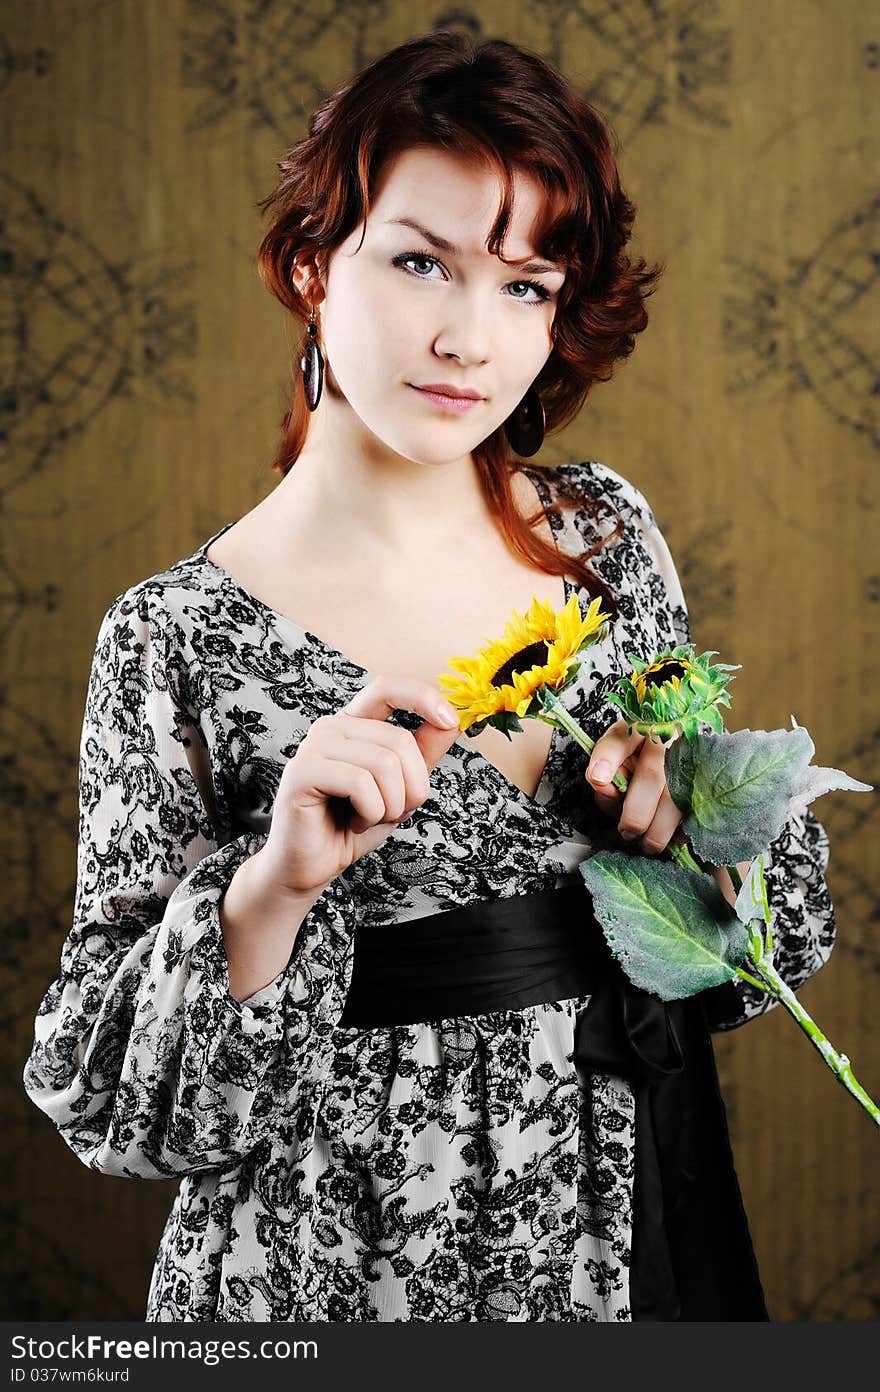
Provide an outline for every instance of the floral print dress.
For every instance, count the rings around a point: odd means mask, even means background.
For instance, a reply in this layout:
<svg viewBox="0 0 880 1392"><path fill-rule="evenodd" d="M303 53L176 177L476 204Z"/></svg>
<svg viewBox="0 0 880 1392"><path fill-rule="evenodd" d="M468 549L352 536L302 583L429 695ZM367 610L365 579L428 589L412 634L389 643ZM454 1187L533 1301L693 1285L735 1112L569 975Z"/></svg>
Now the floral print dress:
<svg viewBox="0 0 880 1392"><path fill-rule="evenodd" d="M188 556L113 599L99 628L86 698L80 752L80 816L75 905L58 972L40 1004L23 1086L84 1164L101 1173L141 1179L179 1177L180 1185L162 1237L147 1298L147 1321L628 1321L634 1161L634 1093L622 1077L580 1073L572 1058L575 1024L590 995L510 1010L371 1029L341 1027L358 926L398 923L462 905L569 884L583 858L617 841L613 823L598 813L584 777L584 752L556 728L537 795L528 797L461 735L432 771L430 796L386 841L330 883L304 920L285 970L242 1003L231 996L218 906L237 867L264 844L281 770L316 717L338 709L375 675L251 595L205 554L214 536ZM617 596L621 614L561 699L594 740L618 717L604 697L627 665L626 653L689 640L687 607L669 549L642 492L606 465L587 461L530 470L559 548L574 555L607 538L591 561ZM766 857L777 967L794 990L818 971L833 950L835 921L825 879L829 848L824 828L810 810L787 823ZM711 1028L731 1030L776 1005L738 980ZM412 730L420 718L403 710L390 719Z"/></svg>

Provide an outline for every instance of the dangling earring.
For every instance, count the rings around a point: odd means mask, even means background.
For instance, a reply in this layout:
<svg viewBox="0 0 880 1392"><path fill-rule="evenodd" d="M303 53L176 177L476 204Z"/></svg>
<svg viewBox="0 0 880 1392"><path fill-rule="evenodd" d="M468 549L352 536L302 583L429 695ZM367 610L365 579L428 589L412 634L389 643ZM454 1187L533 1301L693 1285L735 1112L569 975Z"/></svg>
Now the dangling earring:
<svg viewBox="0 0 880 1392"><path fill-rule="evenodd" d="M517 406L504 422L505 435L514 450L523 457L529 457L535 454L543 443L546 421L545 411L539 394L534 386L530 386Z"/></svg>
<svg viewBox="0 0 880 1392"><path fill-rule="evenodd" d="M314 306L312 306L307 327L308 335L301 360L301 369L306 401L310 411L315 411L321 396L323 380L324 360L316 340L317 330Z"/></svg>

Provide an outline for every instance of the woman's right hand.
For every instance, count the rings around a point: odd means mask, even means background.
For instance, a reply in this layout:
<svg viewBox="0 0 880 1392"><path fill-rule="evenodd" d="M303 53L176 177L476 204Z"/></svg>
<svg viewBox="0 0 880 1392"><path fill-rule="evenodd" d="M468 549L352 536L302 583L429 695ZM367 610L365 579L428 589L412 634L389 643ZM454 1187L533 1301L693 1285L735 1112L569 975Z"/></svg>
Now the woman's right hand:
<svg viewBox="0 0 880 1392"><path fill-rule="evenodd" d="M430 773L461 732L458 715L437 688L419 680L380 675L367 684L339 712L316 719L283 771L274 802L270 830L259 856L274 889L296 895L318 894L346 868L374 849L431 794ZM425 718L416 732L388 723L387 717L396 709L411 710ZM441 724L441 706L448 706L454 717L451 725Z"/></svg>

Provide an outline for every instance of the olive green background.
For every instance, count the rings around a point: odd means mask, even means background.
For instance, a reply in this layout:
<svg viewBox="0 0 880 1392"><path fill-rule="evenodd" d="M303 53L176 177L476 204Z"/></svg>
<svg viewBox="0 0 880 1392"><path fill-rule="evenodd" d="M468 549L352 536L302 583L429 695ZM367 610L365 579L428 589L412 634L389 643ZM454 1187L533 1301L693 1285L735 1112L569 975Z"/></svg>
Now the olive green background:
<svg viewBox="0 0 880 1392"><path fill-rule="evenodd" d="M6 1319L142 1319L154 1254L177 1185L100 1176L85 1169L23 1092L20 1081L38 1003L54 976L72 908L76 863L78 743L88 671L99 622L114 595L184 556L276 485L268 465L299 341L259 282L254 261L262 225L255 206L318 99L388 47L434 26L517 40L553 62L602 110L618 134L623 185L638 204L635 250L669 264L633 357L534 462L594 457L629 477L645 491L676 557L692 613L695 642L738 664L729 727L788 728L792 712L815 740L816 760L878 785L877 626L878 311L877 93L880 29L861 0L760 0L652 5L643 0L438 5L283 3L278 0L17 0L5 9L0 95L3 124L3 426L5 901L2 1052L5 1118L2 1257ZM774 1321L876 1320L880 1295L877 1130L782 1009L715 1040L738 1171ZM813 804L831 837L830 887L840 934L830 961L799 997L878 1098L877 795L835 792Z"/></svg>

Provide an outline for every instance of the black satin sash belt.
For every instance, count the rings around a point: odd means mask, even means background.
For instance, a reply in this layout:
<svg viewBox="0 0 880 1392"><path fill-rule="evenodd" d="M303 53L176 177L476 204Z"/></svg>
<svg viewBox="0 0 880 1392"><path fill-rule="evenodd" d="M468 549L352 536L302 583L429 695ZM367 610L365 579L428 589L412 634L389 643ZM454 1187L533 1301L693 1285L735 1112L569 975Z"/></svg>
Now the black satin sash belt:
<svg viewBox="0 0 880 1392"><path fill-rule="evenodd" d="M706 999L713 991L668 1003L632 984L614 958L592 909L592 899L582 881L556 889L487 901L389 925L361 925L355 931L352 980L339 1025L364 1029L456 1018L590 995L587 1005L577 1013L572 1058L585 1078L596 1072L626 1079L635 1093L635 1122L630 1305L632 1320L769 1320L735 1169L709 1029ZM595 1169L606 1164L594 1129L591 1088L581 1088L582 1120ZM598 1237L603 1235L601 1192L585 1220Z"/></svg>

